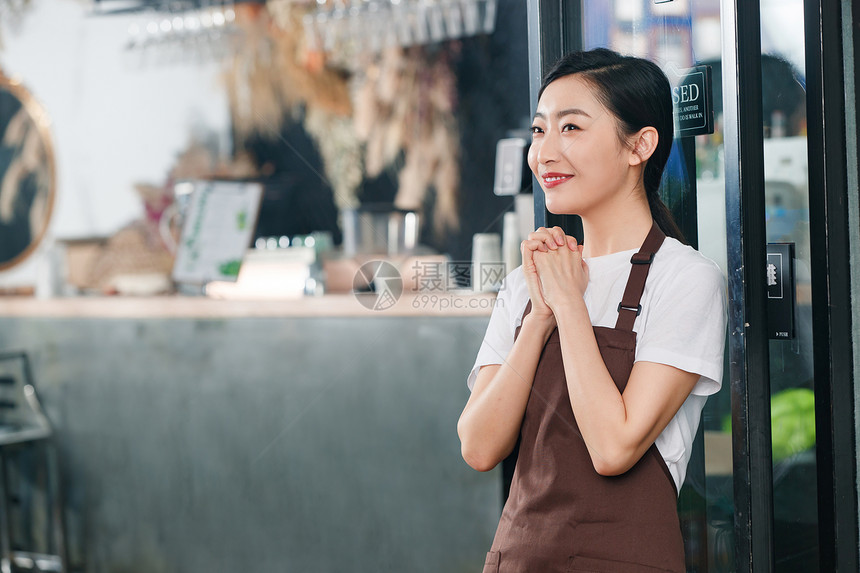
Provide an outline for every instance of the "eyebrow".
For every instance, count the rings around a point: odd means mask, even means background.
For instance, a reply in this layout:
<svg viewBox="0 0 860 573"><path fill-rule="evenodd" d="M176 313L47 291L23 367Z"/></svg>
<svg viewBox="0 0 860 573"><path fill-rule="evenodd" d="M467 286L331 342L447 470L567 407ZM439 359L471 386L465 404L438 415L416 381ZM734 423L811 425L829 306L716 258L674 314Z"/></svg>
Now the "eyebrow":
<svg viewBox="0 0 860 573"><path fill-rule="evenodd" d="M555 115L558 120L568 115L581 115L588 118L591 118L591 116L583 110L578 108L572 108L559 111ZM535 112L534 118L546 119L545 115L539 112Z"/></svg>

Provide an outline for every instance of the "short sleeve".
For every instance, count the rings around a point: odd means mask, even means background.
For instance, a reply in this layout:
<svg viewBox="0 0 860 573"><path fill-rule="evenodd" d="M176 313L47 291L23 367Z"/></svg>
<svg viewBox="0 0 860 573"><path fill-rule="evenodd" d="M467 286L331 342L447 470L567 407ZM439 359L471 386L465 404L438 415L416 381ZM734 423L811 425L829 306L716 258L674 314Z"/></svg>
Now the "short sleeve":
<svg viewBox="0 0 860 573"><path fill-rule="evenodd" d="M482 366L494 364L502 364L513 346L519 308L519 300L524 281L519 280L522 276L521 267L518 267L507 276L498 294L483 341L478 351L475 363L467 378L467 385L470 390L473 388L478 372Z"/></svg>
<svg viewBox="0 0 860 573"><path fill-rule="evenodd" d="M716 393L721 388L724 359L726 320L726 282L718 266L709 260L702 258L694 264L682 267L663 283L659 287L638 338L635 360L666 364L701 376L691 394L705 396Z"/></svg>

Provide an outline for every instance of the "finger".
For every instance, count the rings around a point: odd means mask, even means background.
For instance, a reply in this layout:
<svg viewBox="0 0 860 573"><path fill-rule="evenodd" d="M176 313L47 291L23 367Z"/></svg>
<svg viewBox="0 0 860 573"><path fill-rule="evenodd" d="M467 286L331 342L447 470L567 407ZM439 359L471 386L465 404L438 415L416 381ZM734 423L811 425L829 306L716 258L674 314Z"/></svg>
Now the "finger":
<svg viewBox="0 0 860 573"><path fill-rule="evenodd" d="M525 249L524 241L521 244L521 256L524 269L529 269L533 264L532 256L531 255L532 251L526 248Z"/></svg>
<svg viewBox="0 0 860 573"><path fill-rule="evenodd" d="M577 242L575 237L569 236L565 238L567 238L567 245L571 251L577 251L581 252L581 246L577 245Z"/></svg>
<svg viewBox="0 0 860 573"><path fill-rule="evenodd" d="M547 251L547 246L545 242L541 240L529 238L522 242L522 249L532 251Z"/></svg>
<svg viewBox="0 0 860 573"><path fill-rule="evenodd" d="M540 309L547 310L549 309L544 300L539 278L536 272L536 268L532 257L534 251L523 248L524 257L523 261L524 275L529 294L529 297L532 301L533 309Z"/></svg>
<svg viewBox="0 0 860 573"><path fill-rule="evenodd" d="M557 245L561 246L565 245L566 240L566 236L564 231L560 226L556 226L552 228L551 233Z"/></svg>
<svg viewBox="0 0 860 573"><path fill-rule="evenodd" d="M524 247L521 249L522 259L522 264L523 270L527 278L529 277L527 276L536 272L535 264L533 258L533 251Z"/></svg>
<svg viewBox="0 0 860 573"><path fill-rule="evenodd" d="M549 234L549 230L544 227L539 227L527 235L527 239L532 239L544 237Z"/></svg>
<svg viewBox="0 0 860 573"><path fill-rule="evenodd" d="M527 235L526 240L537 240L544 241L549 236L547 231L543 228L540 228L534 231L533 231Z"/></svg>
<svg viewBox="0 0 860 573"><path fill-rule="evenodd" d="M553 250L557 248L558 244L552 231L544 227L541 227L529 234L528 239L533 240L540 240L544 242L548 248Z"/></svg>
<svg viewBox="0 0 860 573"><path fill-rule="evenodd" d="M521 241L521 249L524 253L527 251L532 251L536 249L539 242L533 239L529 238Z"/></svg>

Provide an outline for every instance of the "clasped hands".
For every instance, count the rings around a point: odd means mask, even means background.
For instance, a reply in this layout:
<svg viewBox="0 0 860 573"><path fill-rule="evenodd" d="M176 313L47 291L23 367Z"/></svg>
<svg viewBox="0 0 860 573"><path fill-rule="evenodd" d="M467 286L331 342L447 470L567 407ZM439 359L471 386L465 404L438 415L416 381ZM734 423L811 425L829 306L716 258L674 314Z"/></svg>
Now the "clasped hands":
<svg viewBox="0 0 860 573"><path fill-rule="evenodd" d="M574 237L565 235L562 229L557 226L549 229L542 226L530 234L521 244L523 270L532 303L532 314L537 318L549 319L567 302L575 301L577 297L581 300L588 282L588 267L582 257L583 246L578 244Z"/></svg>

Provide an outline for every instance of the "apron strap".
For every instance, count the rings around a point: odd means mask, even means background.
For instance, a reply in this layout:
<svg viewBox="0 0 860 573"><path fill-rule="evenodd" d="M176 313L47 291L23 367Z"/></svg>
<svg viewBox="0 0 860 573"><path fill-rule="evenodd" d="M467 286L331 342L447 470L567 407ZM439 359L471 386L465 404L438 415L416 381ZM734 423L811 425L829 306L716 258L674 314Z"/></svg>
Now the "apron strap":
<svg viewBox="0 0 860 573"><path fill-rule="evenodd" d="M619 314L615 328L627 331L632 331L635 320L641 311L640 301L642 296L652 260L654 255L659 249L665 239L665 235L654 220L651 229L638 252L633 255L631 259L632 266L623 296L618 308Z"/></svg>

